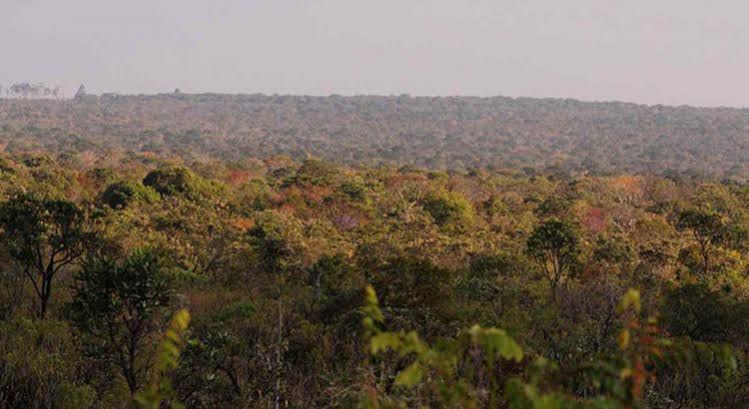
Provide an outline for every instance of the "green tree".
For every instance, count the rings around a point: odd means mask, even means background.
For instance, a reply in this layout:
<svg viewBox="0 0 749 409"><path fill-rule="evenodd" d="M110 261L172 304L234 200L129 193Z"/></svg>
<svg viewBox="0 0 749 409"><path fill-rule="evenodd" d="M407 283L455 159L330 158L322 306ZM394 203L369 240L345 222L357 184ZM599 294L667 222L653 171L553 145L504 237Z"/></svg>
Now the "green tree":
<svg viewBox="0 0 749 409"><path fill-rule="evenodd" d="M425 336L432 337L438 334L450 333L453 329L451 325L458 318L456 301L453 295L456 289L457 277L456 271L438 266L428 259L401 256L384 260L382 265L368 271L368 280L381 296L384 311L387 316L400 324L411 326L421 325Z"/></svg>
<svg viewBox="0 0 749 409"><path fill-rule="evenodd" d="M720 215L715 212L695 209L689 209L680 213L676 227L680 230L685 230L691 232L694 239L697 243L702 261L702 277L705 279L710 270L710 257L713 245L719 244L722 240L726 232L725 224Z"/></svg>
<svg viewBox="0 0 749 409"><path fill-rule="evenodd" d="M221 191L222 187L219 183L213 180L206 179L196 174L188 168L176 166L165 167L154 170L147 174L142 183L144 186L149 187L159 193L162 197L175 196L183 196L193 200L202 200L208 198Z"/></svg>
<svg viewBox="0 0 749 409"><path fill-rule="evenodd" d="M336 169L332 164L315 159L306 159L297 171L294 182L297 184L328 185L332 184L338 173Z"/></svg>
<svg viewBox="0 0 749 409"><path fill-rule="evenodd" d="M167 167L155 170L147 174L143 181L143 185L150 187L163 196L169 196L181 194L190 194L194 193L194 187L197 178L193 172L186 168L180 167Z"/></svg>
<svg viewBox="0 0 749 409"><path fill-rule="evenodd" d="M27 279L31 282L40 302L40 317L45 317L52 292L54 277L62 270L78 259L84 252L84 246L90 236L83 230L84 214L74 203L65 200L47 199L25 194L14 197L0 205L0 226L2 230L0 234L12 258Z"/></svg>
<svg viewBox="0 0 749 409"><path fill-rule="evenodd" d="M116 182L109 185L102 193L99 200L113 209L125 208L136 201L143 201L149 203L157 201L158 197L157 193L152 189L146 187L139 183L125 182Z"/></svg>
<svg viewBox="0 0 749 409"><path fill-rule="evenodd" d="M469 227L474 223L475 213L472 204L464 196L457 192L445 191L439 191L430 194L426 197L422 204L425 211L434 219L435 223L441 227L449 227L457 229L459 231Z"/></svg>
<svg viewBox="0 0 749 409"><path fill-rule="evenodd" d="M573 226L567 222L553 219L543 223L535 229L527 241L527 253L535 259L542 269L545 277L549 283L554 299L557 299L559 287L565 282L574 271L579 253L579 241L577 233Z"/></svg>
<svg viewBox="0 0 749 409"><path fill-rule="evenodd" d="M92 341L91 350L96 352L99 358L118 367L131 393L136 393L148 370L148 361L153 349L153 335L163 322L166 311L173 300L172 282L165 270L163 262L151 251L141 249L134 252L122 262L109 257L96 256L86 260L81 271L75 276L74 297L69 309L71 321Z"/></svg>
<svg viewBox="0 0 749 409"><path fill-rule="evenodd" d="M662 314L664 323L669 333L675 336L686 336L695 341L702 342L740 342L749 336L748 323L749 325L749 304L745 301L735 301L725 293L711 290L705 283L697 283L671 289L666 291Z"/></svg>

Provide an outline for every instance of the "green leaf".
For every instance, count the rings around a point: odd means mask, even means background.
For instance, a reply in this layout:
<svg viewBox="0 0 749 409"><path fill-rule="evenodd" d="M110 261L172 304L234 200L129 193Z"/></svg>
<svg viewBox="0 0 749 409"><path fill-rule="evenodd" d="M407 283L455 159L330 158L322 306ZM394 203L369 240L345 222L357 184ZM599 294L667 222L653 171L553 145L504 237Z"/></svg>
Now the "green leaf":
<svg viewBox="0 0 749 409"><path fill-rule="evenodd" d="M376 335L372 337L370 344L371 344L371 353L376 354L385 351L389 349L396 351L400 348L401 344L400 338L398 334L392 333L384 332Z"/></svg>
<svg viewBox="0 0 749 409"><path fill-rule="evenodd" d="M504 330L493 328L484 329L476 324L469 332L474 343L484 348L490 356L490 357L499 354L502 358L518 362L522 361L524 355L522 349Z"/></svg>
<svg viewBox="0 0 749 409"><path fill-rule="evenodd" d="M621 302L620 309L621 312L625 311L631 307L633 308L635 312L640 312L641 309L640 292L634 289L629 289L623 298Z"/></svg>
<svg viewBox="0 0 749 409"><path fill-rule="evenodd" d="M418 362L414 362L398 374L395 379L395 384L407 387L412 387L419 383L423 376L423 370L421 366Z"/></svg>

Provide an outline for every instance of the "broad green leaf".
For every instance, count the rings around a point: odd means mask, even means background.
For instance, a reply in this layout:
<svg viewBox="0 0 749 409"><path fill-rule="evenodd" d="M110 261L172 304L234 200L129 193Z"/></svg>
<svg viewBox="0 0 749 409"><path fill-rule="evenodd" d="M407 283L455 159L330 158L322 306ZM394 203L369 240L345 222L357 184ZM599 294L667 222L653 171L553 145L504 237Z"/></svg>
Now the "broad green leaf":
<svg viewBox="0 0 749 409"><path fill-rule="evenodd" d="M421 381L423 374L423 370L418 362L414 362L406 368L398 373L395 379L395 384L407 387L413 387Z"/></svg>

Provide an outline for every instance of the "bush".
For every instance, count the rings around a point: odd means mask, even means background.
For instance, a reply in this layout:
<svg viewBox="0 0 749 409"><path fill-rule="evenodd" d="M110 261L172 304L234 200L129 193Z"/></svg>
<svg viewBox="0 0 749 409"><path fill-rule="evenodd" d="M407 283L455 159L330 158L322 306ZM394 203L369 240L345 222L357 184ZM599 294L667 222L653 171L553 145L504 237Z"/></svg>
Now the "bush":
<svg viewBox="0 0 749 409"><path fill-rule="evenodd" d="M300 168L298 170L295 177L295 184L308 184L326 186L332 184L338 173L336 168L331 164L315 159L309 159L304 161Z"/></svg>
<svg viewBox="0 0 749 409"><path fill-rule="evenodd" d="M146 187L139 183L121 181L109 185L100 196L100 202L108 206L113 209L125 208L134 203L139 202L152 203L158 200L158 194L151 188Z"/></svg>
<svg viewBox="0 0 749 409"><path fill-rule="evenodd" d="M340 186L340 190L352 200L358 202L362 202L366 201L367 197L366 193L367 189L366 185L360 182L356 181L352 181L344 183Z"/></svg>
<svg viewBox="0 0 749 409"><path fill-rule="evenodd" d="M473 224L475 214L472 204L463 196L456 192L439 191L431 194L424 200L423 205L425 211L431 215L437 225L444 227L455 227L459 229L466 228Z"/></svg>
<svg viewBox="0 0 749 409"><path fill-rule="evenodd" d="M177 196L182 195L192 199L196 199L209 197L218 192L220 186L215 182L207 181L186 168L175 166L170 166L154 170L147 174L143 181L143 185L152 188L162 196Z"/></svg>
<svg viewBox="0 0 749 409"><path fill-rule="evenodd" d="M18 318L13 320L0 322L0 408L45 408L62 407L88 408L93 406L95 395L91 387L83 384L76 377L78 363L83 361L77 355L70 329L64 322L53 320L35 320L24 318Z"/></svg>
<svg viewBox="0 0 749 409"><path fill-rule="evenodd" d="M171 196L181 194L187 194L194 193L194 188L196 176L188 169L181 167L167 167L152 171L144 178L143 183L144 185L152 188L163 196Z"/></svg>
<svg viewBox="0 0 749 409"><path fill-rule="evenodd" d="M710 289L704 284L688 284L681 287L669 290L667 293L662 313L664 322L670 334L680 337L688 337L695 341L702 342L742 341L748 334L747 330L749 306L744 302L739 302L731 299L726 295Z"/></svg>

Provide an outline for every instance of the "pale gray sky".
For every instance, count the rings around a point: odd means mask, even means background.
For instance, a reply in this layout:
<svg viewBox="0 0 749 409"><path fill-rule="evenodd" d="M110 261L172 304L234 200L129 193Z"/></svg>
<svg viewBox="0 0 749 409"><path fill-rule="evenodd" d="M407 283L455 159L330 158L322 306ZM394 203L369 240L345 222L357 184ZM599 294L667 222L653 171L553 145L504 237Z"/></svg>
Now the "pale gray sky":
<svg viewBox="0 0 749 409"><path fill-rule="evenodd" d="M82 82L93 92L151 93L169 92L178 87L187 92L330 94L494 95L577 98L587 100L621 100L646 103L749 106L749 0L215 0L0 0L0 84L29 81L61 85L70 93Z"/></svg>

